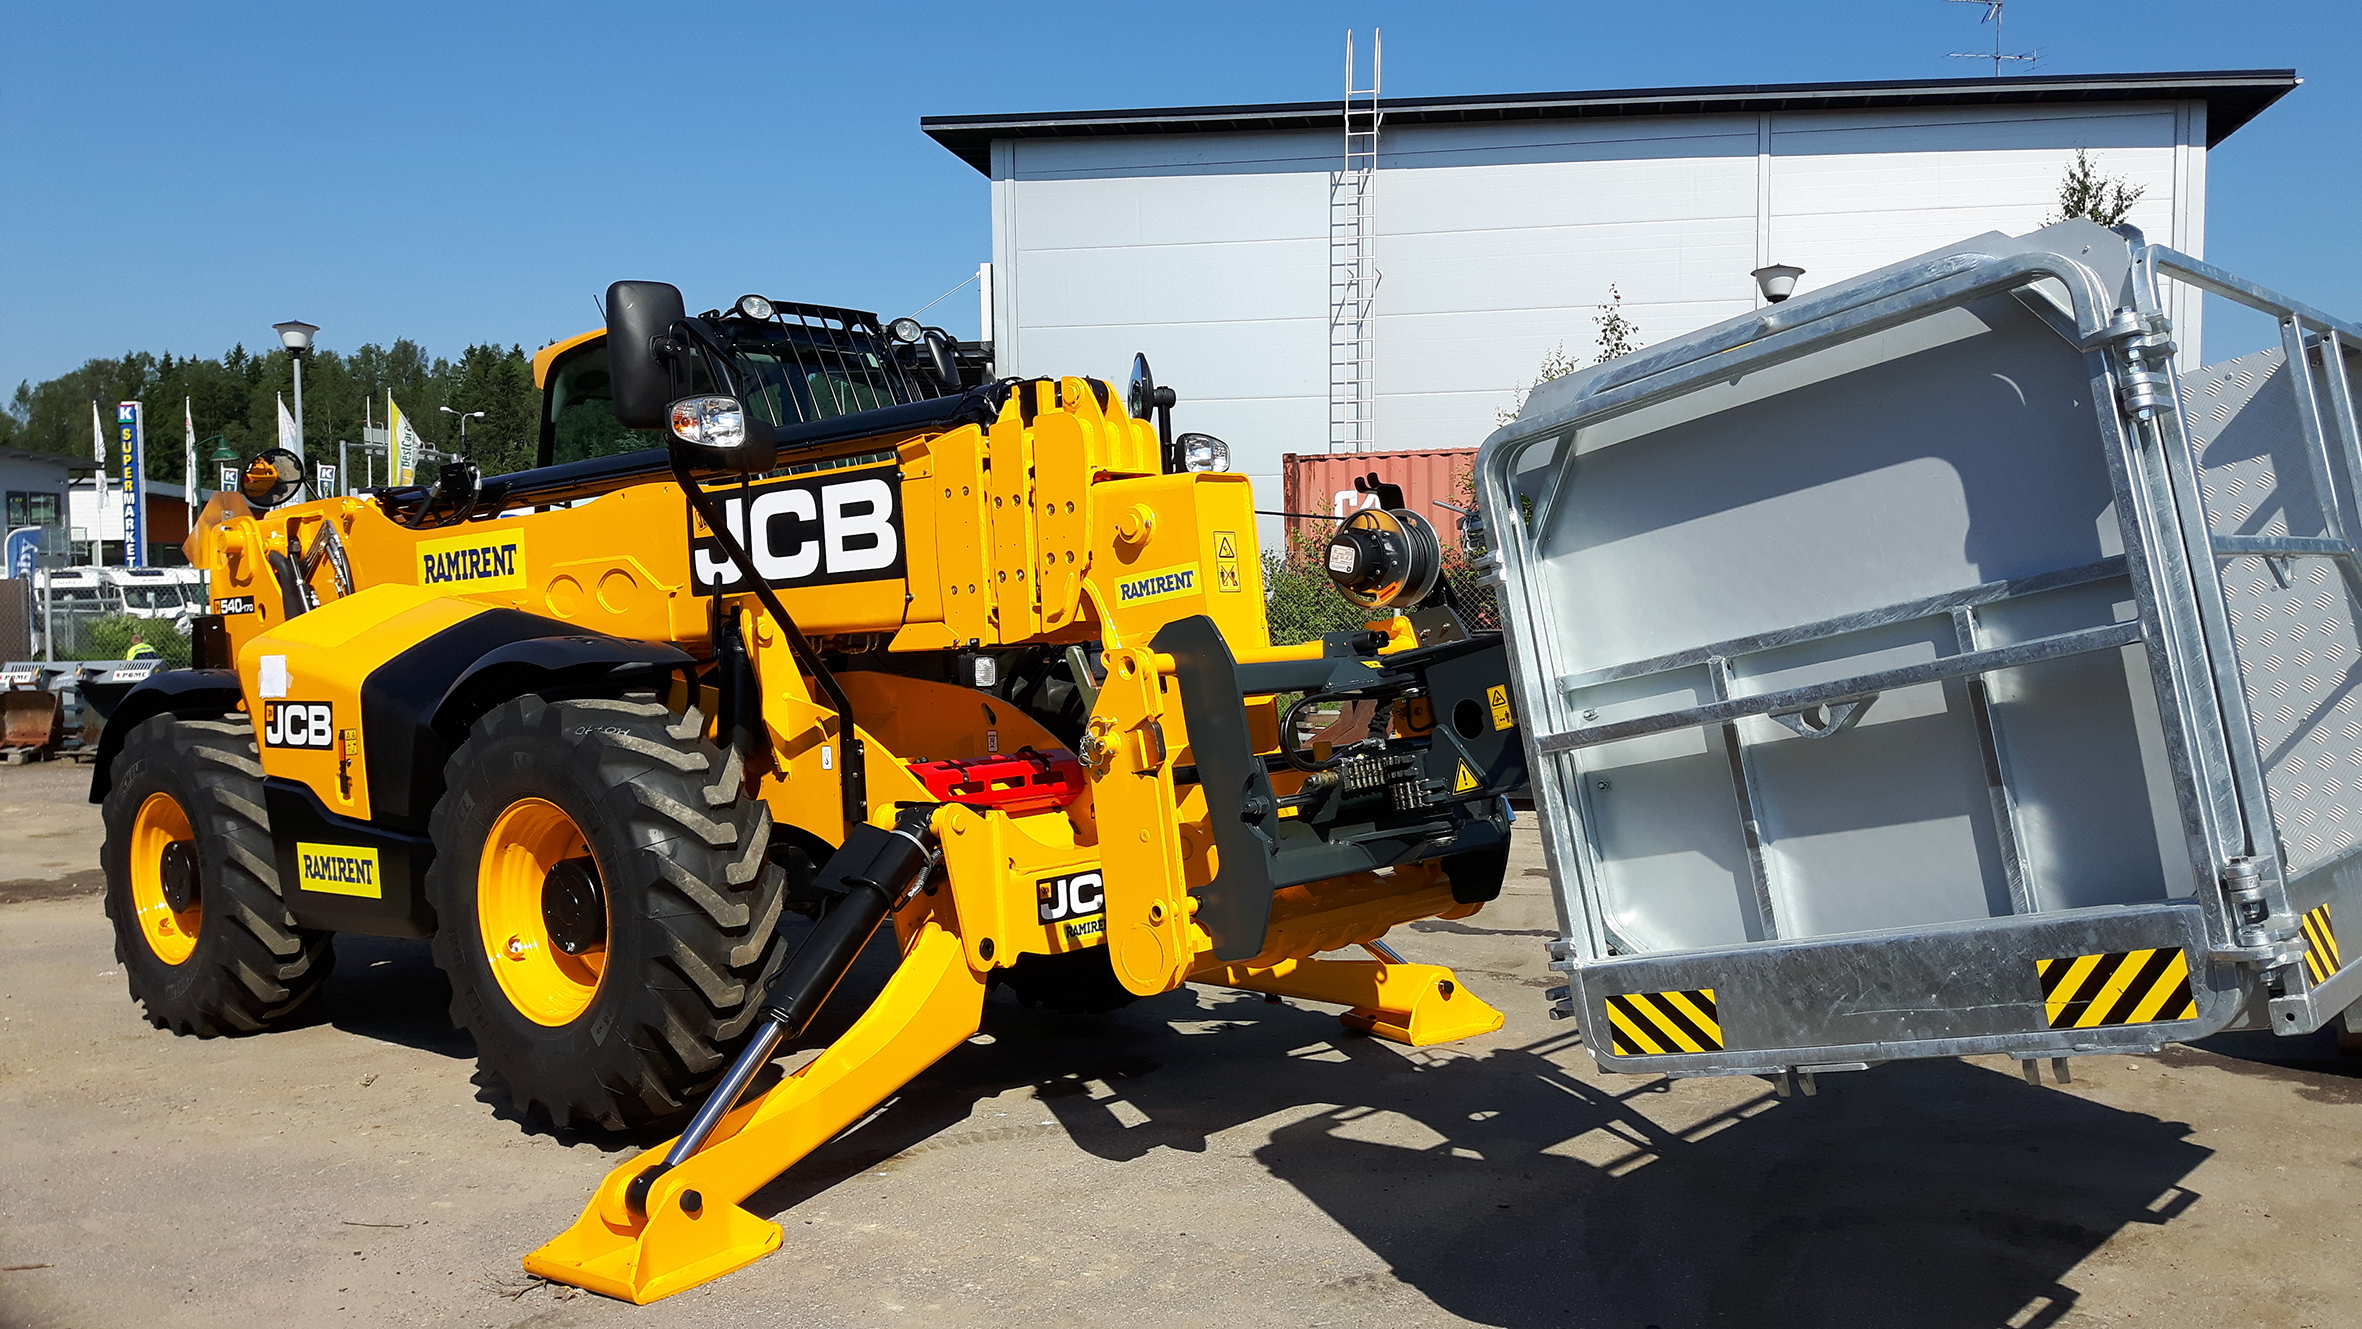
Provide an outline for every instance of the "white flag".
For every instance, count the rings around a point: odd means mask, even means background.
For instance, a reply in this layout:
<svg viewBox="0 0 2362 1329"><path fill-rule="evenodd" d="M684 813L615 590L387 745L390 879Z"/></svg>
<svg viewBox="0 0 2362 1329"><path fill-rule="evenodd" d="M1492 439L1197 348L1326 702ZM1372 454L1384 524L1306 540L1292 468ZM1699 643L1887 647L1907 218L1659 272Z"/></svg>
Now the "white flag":
<svg viewBox="0 0 2362 1329"><path fill-rule="evenodd" d="M184 396L184 499L187 510L189 529L194 531L197 508L197 464L196 457L197 443L193 423L193 413L190 398Z"/></svg>
<svg viewBox="0 0 2362 1329"><path fill-rule="evenodd" d="M106 463L107 459L105 433L101 420L98 403L93 400L92 407L93 433L93 459L96 464L95 479L98 493L103 496L107 491Z"/></svg>
<svg viewBox="0 0 2362 1329"><path fill-rule="evenodd" d="M278 396L278 447L292 452L297 451L299 446L295 421L287 406L283 396Z"/></svg>
<svg viewBox="0 0 2362 1329"><path fill-rule="evenodd" d="M399 487L416 483L416 471L423 454L424 444L407 415L401 411L389 393L389 418L388 422L390 483Z"/></svg>

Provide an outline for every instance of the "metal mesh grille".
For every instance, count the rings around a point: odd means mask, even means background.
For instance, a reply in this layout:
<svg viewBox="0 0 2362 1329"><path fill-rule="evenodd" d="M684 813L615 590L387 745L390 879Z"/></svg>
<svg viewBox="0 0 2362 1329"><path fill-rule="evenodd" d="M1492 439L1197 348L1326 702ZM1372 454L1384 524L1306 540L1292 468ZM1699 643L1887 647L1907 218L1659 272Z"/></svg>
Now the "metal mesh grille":
<svg viewBox="0 0 2362 1329"><path fill-rule="evenodd" d="M921 398L909 376L888 350L888 344L874 314L817 305L774 302L772 319L733 321L736 337L734 350L749 403L776 425L809 423L857 412L912 402Z"/></svg>

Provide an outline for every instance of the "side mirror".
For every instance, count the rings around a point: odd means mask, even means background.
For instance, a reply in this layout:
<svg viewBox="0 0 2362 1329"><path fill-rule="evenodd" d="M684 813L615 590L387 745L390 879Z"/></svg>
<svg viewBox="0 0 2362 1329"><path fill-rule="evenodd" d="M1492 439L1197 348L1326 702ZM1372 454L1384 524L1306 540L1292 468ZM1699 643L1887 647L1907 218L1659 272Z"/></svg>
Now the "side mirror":
<svg viewBox="0 0 2362 1329"><path fill-rule="evenodd" d="M666 410L666 421L674 448L701 464L752 473L770 470L776 462L777 440L773 426L752 414L737 398L723 395L699 395L673 401Z"/></svg>
<svg viewBox="0 0 2362 1329"><path fill-rule="evenodd" d="M687 316L679 288L666 283L646 281L618 281L610 285L607 295L607 350L612 383L613 407L618 423L629 429L667 428L669 407L686 385L676 370L672 351L658 345L673 326Z"/></svg>
<svg viewBox="0 0 2362 1329"><path fill-rule="evenodd" d="M247 463L240 475L239 490L248 503L258 509L267 510L287 502L301 489L307 478L305 461L291 450L272 448L260 453Z"/></svg>
<svg viewBox="0 0 2362 1329"><path fill-rule="evenodd" d="M924 331L924 347L933 373L946 396L960 391L960 378L952 345L946 335L938 329L929 328Z"/></svg>

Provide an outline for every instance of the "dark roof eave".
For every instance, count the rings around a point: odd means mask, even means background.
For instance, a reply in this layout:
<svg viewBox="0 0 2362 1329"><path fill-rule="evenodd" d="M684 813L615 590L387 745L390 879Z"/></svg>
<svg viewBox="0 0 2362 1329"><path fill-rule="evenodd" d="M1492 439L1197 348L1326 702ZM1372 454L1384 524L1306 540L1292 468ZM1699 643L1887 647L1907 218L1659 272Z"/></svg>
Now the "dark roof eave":
<svg viewBox="0 0 2362 1329"><path fill-rule="evenodd" d="M2301 83L2294 69L2099 75L2034 75L1993 78L1725 86L1511 94L1466 97L1381 99L1381 108L1391 125L1922 106L2200 100L2209 105L2207 146L2212 148ZM1342 128L1341 106L1332 101L920 118L921 130L982 173L990 174L990 145L995 139L1227 133Z"/></svg>

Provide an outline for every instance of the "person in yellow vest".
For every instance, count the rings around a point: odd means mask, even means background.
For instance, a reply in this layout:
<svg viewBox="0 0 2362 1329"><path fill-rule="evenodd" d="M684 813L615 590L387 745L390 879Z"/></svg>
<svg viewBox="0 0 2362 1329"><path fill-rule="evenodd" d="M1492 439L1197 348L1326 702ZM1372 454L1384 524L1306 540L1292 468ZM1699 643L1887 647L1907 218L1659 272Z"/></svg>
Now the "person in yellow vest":
<svg viewBox="0 0 2362 1329"><path fill-rule="evenodd" d="M155 647L142 640L135 641L125 654L124 659L129 660L137 660L158 658L160 654Z"/></svg>

